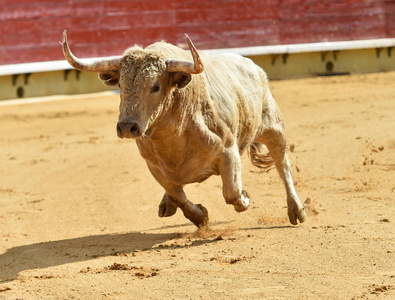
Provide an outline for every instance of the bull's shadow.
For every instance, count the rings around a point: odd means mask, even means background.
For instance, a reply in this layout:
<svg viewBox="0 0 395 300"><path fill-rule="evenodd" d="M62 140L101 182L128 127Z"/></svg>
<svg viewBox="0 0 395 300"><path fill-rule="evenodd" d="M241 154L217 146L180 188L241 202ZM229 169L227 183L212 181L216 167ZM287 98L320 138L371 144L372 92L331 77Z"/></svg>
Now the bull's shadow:
<svg viewBox="0 0 395 300"><path fill-rule="evenodd" d="M118 253L130 253L136 250L147 250L152 249L154 245L179 237L178 233L170 233L164 234L131 232L123 234L110 234L98 235L69 239L39 243L14 247L7 250L4 254L0 255L0 283L10 281L16 278L21 271L32 269L43 268L92 259L99 257L109 256Z"/></svg>

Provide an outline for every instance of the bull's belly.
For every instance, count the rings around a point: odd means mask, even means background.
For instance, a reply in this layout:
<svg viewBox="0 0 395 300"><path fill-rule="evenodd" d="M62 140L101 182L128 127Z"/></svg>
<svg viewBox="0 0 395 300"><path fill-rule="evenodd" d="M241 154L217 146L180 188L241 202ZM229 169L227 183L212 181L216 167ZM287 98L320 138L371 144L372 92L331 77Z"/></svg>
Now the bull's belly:
<svg viewBox="0 0 395 300"><path fill-rule="evenodd" d="M172 168L168 166L156 166L162 175L168 181L176 185L184 185L192 183L199 183L204 181L213 175L218 175L218 171L216 167L212 166L205 166L200 168L196 168L196 166L190 166L187 164L176 168Z"/></svg>

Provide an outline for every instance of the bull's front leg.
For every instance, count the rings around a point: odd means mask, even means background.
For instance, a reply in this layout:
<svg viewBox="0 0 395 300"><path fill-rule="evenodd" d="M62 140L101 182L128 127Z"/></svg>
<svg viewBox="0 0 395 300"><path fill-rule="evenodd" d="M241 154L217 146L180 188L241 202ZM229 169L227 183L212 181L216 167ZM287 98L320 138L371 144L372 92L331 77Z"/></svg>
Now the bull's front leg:
<svg viewBox="0 0 395 300"><path fill-rule="evenodd" d="M200 204L196 204L196 205L187 199L184 191L182 186L172 186L164 186L166 191L165 196L164 194L164 199L167 198L167 206L171 202L170 206L174 205L182 210L185 217L188 219L198 227L202 227L207 226L209 220L208 216L208 212L206 208Z"/></svg>
<svg viewBox="0 0 395 300"><path fill-rule="evenodd" d="M165 190L166 191L159 206L159 211L158 213L160 217L165 217L173 215L179 207L183 212L184 216L192 222L198 227L203 227L207 225L209 220L208 213L206 208L200 204L195 205L190 201L187 198L183 189L182 185L175 185L167 180L165 176L154 166L148 163L148 166L152 174Z"/></svg>
<svg viewBox="0 0 395 300"><path fill-rule="evenodd" d="M159 206L159 217L167 217L173 215L176 211L178 206L183 212L184 216L188 219L198 227L202 227L207 226L209 220L208 216L208 212L206 208L200 204L196 204L196 205L187 199L184 191L183 190L182 186L166 186L165 188L166 192Z"/></svg>
<svg viewBox="0 0 395 300"><path fill-rule="evenodd" d="M176 186L170 187L165 187L166 191L159 208L159 213L165 200L166 210L171 210L163 216L170 216L176 212L177 206L182 210L185 217L198 227L203 227L207 226L209 220L208 213L206 208L200 204L196 204L196 205L187 199L184 191L183 190L182 186Z"/></svg>
<svg viewBox="0 0 395 300"><path fill-rule="evenodd" d="M226 148L222 154L219 165L219 171L222 179L223 185L223 195L227 204L232 204L237 212L242 212L248 209L250 203L249 194L247 191L242 190L241 169L241 161L239 152L238 148L235 143L232 147Z"/></svg>
<svg viewBox="0 0 395 300"><path fill-rule="evenodd" d="M159 208L158 213L159 217L169 217L175 214L177 210L178 206L177 205L171 198L167 193L165 193L159 206Z"/></svg>

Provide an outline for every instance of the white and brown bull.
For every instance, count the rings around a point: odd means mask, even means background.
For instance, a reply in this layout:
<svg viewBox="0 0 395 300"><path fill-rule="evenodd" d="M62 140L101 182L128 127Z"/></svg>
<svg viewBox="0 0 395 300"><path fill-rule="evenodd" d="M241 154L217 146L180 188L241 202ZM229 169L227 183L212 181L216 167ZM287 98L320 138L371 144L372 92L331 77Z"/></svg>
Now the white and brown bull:
<svg viewBox="0 0 395 300"><path fill-rule="evenodd" d="M205 226L208 221L208 212L202 205L189 202L182 187L188 183L201 182L213 175L220 175L223 183L223 195L227 204L232 204L237 212L245 211L249 206L250 201L248 192L242 189L240 156L249 149L252 164L264 170L269 170L274 164L284 184L287 196L288 214L290 222L295 225L306 220L304 208L295 191L291 175L291 166L286 153L286 140L283 120L277 105L270 92L267 77L264 71L249 59L233 54L212 55L198 52L186 34L186 39L190 49L190 53L175 46L164 42L155 43L144 49L136 46L127 49L122 56L104 60L100 59L89 63L79 60L71 53L67 41L66 31L64 31L62 44L65 57L74 68L84 71L98 72L100 78L107 85L120 87L120 112L116 129L119 138L134 138L139 150L153 176L166 191L159 206L159 217L168 217L173 215L179 207L186 217L198 227ZM268 154L263 153L265 149L264 145L268 148Z"/></svg>

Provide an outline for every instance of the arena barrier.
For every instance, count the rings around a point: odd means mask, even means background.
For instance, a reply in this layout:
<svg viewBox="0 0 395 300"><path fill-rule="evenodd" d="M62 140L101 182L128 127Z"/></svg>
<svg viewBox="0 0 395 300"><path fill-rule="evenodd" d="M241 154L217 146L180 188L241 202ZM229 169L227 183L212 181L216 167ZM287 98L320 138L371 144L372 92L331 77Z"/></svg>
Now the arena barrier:
<svg viewBox="0 0 395 300"><path fill-rule="evenodd" d="M250 58L265 70L270 80L277 80L306 77L343 75L361 73L395 71L395 53L393 49L395 45L395 38L383 39L330 42L268 46L206 50L201 50L210 53L236 53ZM39 62L0 66L0 84L1 88L0 100L37 97L56 95L66 95L92 93L110 90L98 78L96 73L81 72L73 69L66 61Z"/></svg>

